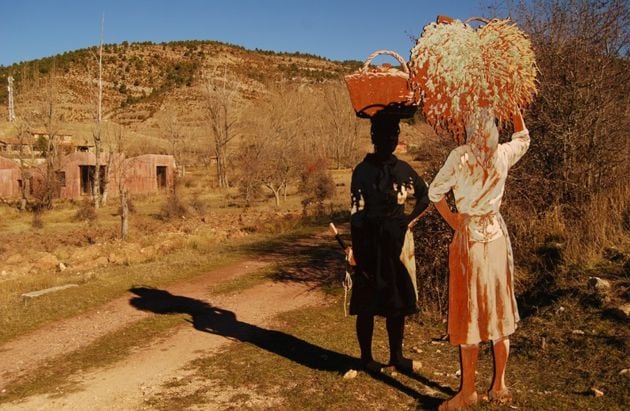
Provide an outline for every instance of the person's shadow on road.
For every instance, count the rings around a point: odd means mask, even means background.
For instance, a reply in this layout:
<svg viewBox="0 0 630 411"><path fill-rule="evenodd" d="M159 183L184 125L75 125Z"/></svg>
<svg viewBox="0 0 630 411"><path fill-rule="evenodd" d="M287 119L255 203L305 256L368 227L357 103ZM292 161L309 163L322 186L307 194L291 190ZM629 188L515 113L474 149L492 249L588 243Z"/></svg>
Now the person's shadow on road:
<svg viewBox="0 0 630 411"><path fill-rule="evenodd" d="M308 342L292 335L279 331L266 329L238 320L234 312L217 307L203 301L183 296L174 295L164 290L147 287L134 287L129 290L137 296L130 298L130 304L139 310L162 314L190 314L190 322L196 330L215 334L246 343L252 344L269 352L279 355L304 366L317 370L337 373L341 375L351 369L360 369L359 359L342 353L336 352ZM403 384L390 376L380 373L370 373L371 376L397 389L418 400L421 408L435 408L443 400L422 394Z"/></svg>

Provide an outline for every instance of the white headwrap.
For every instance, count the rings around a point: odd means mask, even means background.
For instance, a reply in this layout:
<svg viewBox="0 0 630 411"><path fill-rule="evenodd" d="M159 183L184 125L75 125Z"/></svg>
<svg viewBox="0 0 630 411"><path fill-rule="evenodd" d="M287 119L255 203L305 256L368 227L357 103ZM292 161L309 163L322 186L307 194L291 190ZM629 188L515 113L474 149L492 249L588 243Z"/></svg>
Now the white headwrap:
<svg viewBox="0 0 630 411"><path fill-rule="evenodd" d="M480 165L486 170L493 167L497 153L499 138L499 133L495 122L495 118L492 110L484 108L470 115L466 123L466 128L467 142Z"/></svg>

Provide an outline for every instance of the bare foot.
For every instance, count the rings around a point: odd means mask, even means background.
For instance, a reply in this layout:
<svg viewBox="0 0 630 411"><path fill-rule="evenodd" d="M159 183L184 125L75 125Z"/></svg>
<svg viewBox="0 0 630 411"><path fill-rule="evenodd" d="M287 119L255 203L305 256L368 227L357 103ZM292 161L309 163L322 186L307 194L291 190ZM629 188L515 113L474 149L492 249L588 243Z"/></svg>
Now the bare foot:
<svg viewBox="0 0 630 411"><path fill-rule="evenodd" d="M455 410L461 410L474 405L478 402L478 396L476 392L466 397L460 392L450 399L440 404L438 411Z"/></svg>
<svg viewBox="0 0 630 411"><path fill-rule="evenodd" d="M488 393L488 400L492 402L500 405L504 405L508 404L512 402L512 395L510 391L506 388L497 391L491 389Z"/></svg>

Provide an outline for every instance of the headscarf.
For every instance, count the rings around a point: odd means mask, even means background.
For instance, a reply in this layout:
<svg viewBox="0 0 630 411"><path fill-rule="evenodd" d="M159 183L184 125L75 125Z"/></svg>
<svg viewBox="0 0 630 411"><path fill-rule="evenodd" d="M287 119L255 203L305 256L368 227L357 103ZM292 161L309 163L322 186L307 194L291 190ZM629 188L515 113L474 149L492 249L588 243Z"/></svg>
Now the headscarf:
<svg viewBox="0 0 630 411"><path fill-rule="evenodd" d="M490 169L494 166L497 153L499 138L499 133L495 122L495 118L491 109L483 108L470 115L466 123L466 128L467 142L480 165L486 170Z"/></svg>

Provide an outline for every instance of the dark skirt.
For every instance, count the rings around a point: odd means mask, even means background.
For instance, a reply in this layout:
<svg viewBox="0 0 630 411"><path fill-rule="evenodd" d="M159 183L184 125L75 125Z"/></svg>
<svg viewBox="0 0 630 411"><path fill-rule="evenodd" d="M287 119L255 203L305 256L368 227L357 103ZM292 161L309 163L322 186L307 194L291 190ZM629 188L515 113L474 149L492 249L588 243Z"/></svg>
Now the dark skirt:
<svg viewBox="0 0 630 411"><path fill-rule="evenodd" d="M353 278L353 285L349 311L351 315L363 314L388 317L412 314L418 312L415 287L405 266L401 260L401 253L407 228L405 222L395 219L375 222L365 221L360 224L352 224L352 239L354 256L357 264L354 268Z"/></svg>

